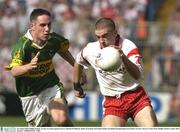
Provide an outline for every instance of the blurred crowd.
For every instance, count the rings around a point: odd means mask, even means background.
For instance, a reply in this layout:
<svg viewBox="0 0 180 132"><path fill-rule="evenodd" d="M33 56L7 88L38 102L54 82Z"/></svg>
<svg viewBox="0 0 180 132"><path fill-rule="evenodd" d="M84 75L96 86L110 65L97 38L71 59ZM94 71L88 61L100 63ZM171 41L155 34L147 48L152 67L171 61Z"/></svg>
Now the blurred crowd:
<svg viewBox="0 0 180 132"><path fill-rule="evenodd" d="M45 8L52 12L53 18L52 30L64 36L69 39L71 44L70 50L74 57L80 49L90 41L95 41L96 39L94 35L94 22L101 17L111 17L116 23L118 31L123 38L128 38L136 43L142 53L145 67L145 82L144 84L147 89L151 91L166 91L175 93L180 90L180 43L180 27L178 26L180 21L180 4L178 1L169 21L169 25L167 25L165 33L161 39L160 35L163 29L162 30L161 24L157 22L157 19L159 11L165 0L0 0L0 91L16 92L13 77L7 72L3 70L3 67L8 64L11 56L11 50L20 35L25 34L29 25L29 13L35 8ZM56 68L56 71L64 85L67 91L71 91L72 87L72 74L73 70L60 56L55 56L54 60L54 64ZM87 89L92 90L98 90L95 76L93 70L88 73L88 81Z"/></svg>
<svg viewBox="0 0 180 132"><path fill-rule="evenodd" d="M32 10L37 7L44 8L50 10L53 16L53 23L52 30L63 35L70 40L71 44L71 49L70 49L74 56L88 42L93 41L96 39L93 32L94 30L94 23L98 17L109 17L113 19L116 23L118 27L118 30L123 37L128 37L134 40L144 40L147 39L148 34L146 21L155 21L158 10L163 1L164 0L159 0L158 2L154 0L130 0L126 1L122 0L0 0L0 62L1 68L9 62L11 50L20 35L26 33L29 23L29 15ZM64 82L66 89L71 89L72 85L71 80L72 82L72 68L65 62L59 57L55 57L54 65L58 68L56 70L62 81ZM12 76L6 72L1 69L0 82L0 87L11 91L15 91L13 80ZM90 89L95 89L96 84L95 79L89 84L92 84ZM93 73L89 73L89 76L93 76ZM139 45L141 46L144 44Z"/></svg>
<svg viewBox="0 0 180 132"><path fill-rule="evenodd" d="M170 17L169 24L163 41L161 45L161 48L158 60L161 68L160 67L160 72L162 76L160 86L163 90L168 91L168 90L170 87L176 92L180 92L180 29L179 25L180 19L180 2L177 2L177 3Z"/></svg>

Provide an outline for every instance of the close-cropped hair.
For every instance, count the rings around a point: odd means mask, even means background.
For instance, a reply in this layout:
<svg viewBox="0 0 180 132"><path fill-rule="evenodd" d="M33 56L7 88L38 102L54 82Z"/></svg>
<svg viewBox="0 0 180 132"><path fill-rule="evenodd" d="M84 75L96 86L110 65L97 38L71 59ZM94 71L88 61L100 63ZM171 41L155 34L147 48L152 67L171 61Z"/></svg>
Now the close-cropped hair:
<svg viewBox="0 0 180 132"><path fill-rule="evenodd" d="M95 24L95 29L101 29L107 27L112 30L115 30L116 28L116 26L113 20L109 18L103 18L105 17L98 19Z"/></svg>
<svg viewBox="0 0 180 132"><path fill-rule="evenodd" d="M30 22L32 22L32 21L37 19L37 17L43 15L47 15L51 17L51 14L48 10L40 8L36 8L38 9L35 9L31 12L30 17Z"/></svg>

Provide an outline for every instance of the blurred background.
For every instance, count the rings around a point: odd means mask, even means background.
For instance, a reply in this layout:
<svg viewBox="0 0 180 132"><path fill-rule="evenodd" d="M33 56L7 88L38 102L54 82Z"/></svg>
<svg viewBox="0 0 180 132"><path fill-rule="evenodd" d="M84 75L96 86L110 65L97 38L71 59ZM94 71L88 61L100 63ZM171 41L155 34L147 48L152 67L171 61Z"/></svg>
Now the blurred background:
<svg viewBox="0 0 180 132"><path fill-rule="evenodd" d="M94 34L94 24L97 19L101 17L111 17L116 23L119 34L124 38L127 38L133 41L138 47L142 55L144 63L144 80L142 84L149 93L152 100L152 104L156 113L160 123L166 123L166 126L174 126L172 125L180 126L180 28L179 24L180 20L180 0L98 0L0 0L0 126L7 126L8 124L12 126L20 126L25 124L16 122L21 119L24 121L21 105L17 96L13 77L2 68L7 65L11 57L11 50L20 35L25 34L28 28L29 22L29 14L33 9L38 7L50 10L53 16L53 21L52 30L64 36L69 39L71 44L70 50L75 57L82 47L91 41L96 41ZM67 62L63 61L61 57L55 55L54 62L57 73L64 85L66 94L70 109L69 114L74 121L94 121L98 122L93 126L100 126L99 122L102 116L102 109L101 105L102 97L99 92L99 89L93 69L87 70L88 83L84 87L87 92L87 96L84 100L75 98L72 89L73 70ZM13 123L9 124L12 119L14 119Z"/></svg>

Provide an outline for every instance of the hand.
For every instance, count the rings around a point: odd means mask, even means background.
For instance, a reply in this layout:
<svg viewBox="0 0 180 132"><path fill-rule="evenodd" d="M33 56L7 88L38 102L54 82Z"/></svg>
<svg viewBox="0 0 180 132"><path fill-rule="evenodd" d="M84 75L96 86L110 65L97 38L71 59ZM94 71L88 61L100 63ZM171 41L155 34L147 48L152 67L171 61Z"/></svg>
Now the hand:
<svg viewBox="0 0 180 132"><path fill-rule="evenodd" d="M116 49L120 52L121 56L124 54L122 50L122 43L120 46L112 45L109 46L116 48L114 49Z"/></svg>
<svg viewBox="0 0 180 132"><path fill-rule="evenodd" d="M31 61L30 63L31 69L37 68L38 60L38 58L40 54L40 52L38 52Z"/></svg>
<svg viewBox="0 0 180 132"><path fill-rule="evenodd" d="M80 83L74 83L75 96L80 98L84 98L86 95L84 92L83 88L82 88Z"/></svg>

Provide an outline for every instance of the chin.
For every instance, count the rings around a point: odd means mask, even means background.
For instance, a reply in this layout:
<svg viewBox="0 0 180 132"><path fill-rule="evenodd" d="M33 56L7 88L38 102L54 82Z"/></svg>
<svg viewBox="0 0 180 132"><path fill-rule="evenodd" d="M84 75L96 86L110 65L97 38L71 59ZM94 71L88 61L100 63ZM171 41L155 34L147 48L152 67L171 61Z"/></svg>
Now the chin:
<svg viewBox="0 0 180 132"><path fill-rule="evenodd" d="M48 37L46 37L41 40L46 41L48 40Z"/></svg>

